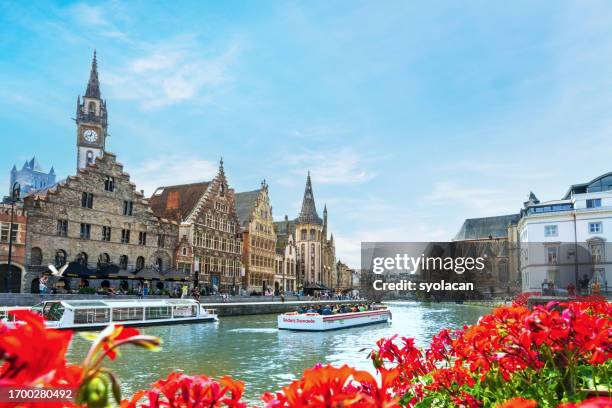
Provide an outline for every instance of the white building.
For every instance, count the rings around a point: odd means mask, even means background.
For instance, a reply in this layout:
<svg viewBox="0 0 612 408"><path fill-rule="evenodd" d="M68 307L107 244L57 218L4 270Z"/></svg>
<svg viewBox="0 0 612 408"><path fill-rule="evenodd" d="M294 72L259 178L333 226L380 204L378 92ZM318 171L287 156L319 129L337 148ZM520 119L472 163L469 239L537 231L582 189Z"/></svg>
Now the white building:
<svg viewBox="0 0 612 408"><path fill-rule="evenodd" d="M603 292L607 282L612 283L612 252L609 244L612 240L612 173L607 173L587 183L572 185L562 199L545 202L540 202L533 193L524 204L518 226L520 253L520 266L523 291L541 291L544 280L554 283L556 288L566 288L570 284L580 287L587 277L590 285L597 281L601 286Z"/></svg>

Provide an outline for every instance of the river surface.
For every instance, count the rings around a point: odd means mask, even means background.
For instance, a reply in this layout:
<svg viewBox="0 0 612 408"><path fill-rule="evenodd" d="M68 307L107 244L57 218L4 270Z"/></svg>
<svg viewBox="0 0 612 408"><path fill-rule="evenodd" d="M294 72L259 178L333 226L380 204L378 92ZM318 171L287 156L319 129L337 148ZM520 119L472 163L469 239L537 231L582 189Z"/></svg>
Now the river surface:
<svg viewBox="0 0 612 408"><path fill-rule="evenodd" d="M430 337L444 328L459 328L467 324L474 324L480 316L488 312L488 308L473 306L449 304L390 303L393 316L393 323L358 327L326 332L301 332L279 331L276 327L276 315L262 315L223 317L216 323L176 325L141 328L142 332L162 338L164 343L161 351L153 352L129 346L125 347L116 361L106 363L121 379L124 399L135 391L146 388L157 379L164 377L173 370L181 370L189 374L204 374L217 378L226 374L246 382L246 398L250 403L257 403L263 391L275 391L292 380L300 377L303 370L320 362L336 365L348 364L358 368L373 371L371 362L367 358L368 352L361 349L372 349L379 338L397 334L415 338L418 345L427 347ZM76 334L67 356L69 362L75 363L82 361L91 343Z"/></svg>

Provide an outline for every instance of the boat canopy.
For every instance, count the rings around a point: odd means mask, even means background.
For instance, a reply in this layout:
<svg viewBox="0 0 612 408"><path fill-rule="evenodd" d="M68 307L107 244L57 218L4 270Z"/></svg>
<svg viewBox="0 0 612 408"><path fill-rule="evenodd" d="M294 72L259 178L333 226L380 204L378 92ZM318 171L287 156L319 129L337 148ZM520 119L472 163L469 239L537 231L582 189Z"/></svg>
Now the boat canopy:
<svg viewBox="0 0 612 408"><path fill-rule="evenodd" d="M81 308L108 308L131 307L182 306L188 306L199 305L199 303L192 299L123 299L121 300L67 300L61 301L62 305L70 309Z"/></svg>

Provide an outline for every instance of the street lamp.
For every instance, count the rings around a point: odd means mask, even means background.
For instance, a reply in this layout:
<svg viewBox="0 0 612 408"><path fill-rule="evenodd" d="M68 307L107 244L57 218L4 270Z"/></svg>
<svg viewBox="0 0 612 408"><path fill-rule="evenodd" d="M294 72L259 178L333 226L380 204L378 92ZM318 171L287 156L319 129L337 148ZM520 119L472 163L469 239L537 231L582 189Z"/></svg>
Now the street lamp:
<svg viewBox="0 0 612 408"><path fill-rule="evenodd" d="M14 209L15 203L19 201L20 191L20 184L17 182L15 182L12 187L10 200L11 202L11 217L9 229L9 240L8 263L8 272L6 276L6 288L8 293L12 292L11 291L10 285L12 281L12 257L13 235Z"/></svg>

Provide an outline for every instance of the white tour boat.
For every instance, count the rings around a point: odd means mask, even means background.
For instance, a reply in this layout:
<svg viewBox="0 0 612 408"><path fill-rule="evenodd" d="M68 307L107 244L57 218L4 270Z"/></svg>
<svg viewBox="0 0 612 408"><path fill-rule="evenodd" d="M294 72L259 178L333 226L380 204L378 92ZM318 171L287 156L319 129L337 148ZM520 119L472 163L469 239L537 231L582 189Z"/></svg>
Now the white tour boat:
<svg viewBox="0 0 612 408"><path fill-rule="evenodd" d="M385 307L378 307L374 309L358 312L354 312L325 315L321 315L317 313L303 313L291 312L282 314L278 316L278 329L301 331L324 331L366 325L380 323L388 323L391 319L391 312Z"/></svg>
<svg viewBox="0 0 612 408"><path fill-rule="evenodd" d="M128 326L136 326L159 325L208 322L218 321L215 309L209 309L192 299L127 299L123 300L52 300L43 302L31 308L42 315L46 320L47 327L61 329L70 329L74 330L103 328L112 323Z"/></svg>

